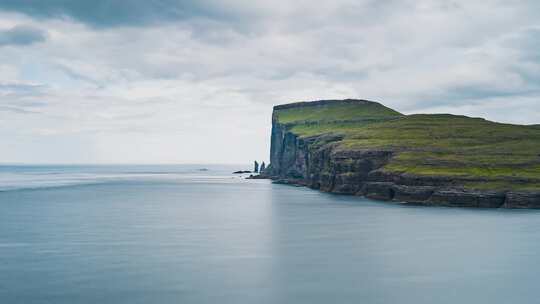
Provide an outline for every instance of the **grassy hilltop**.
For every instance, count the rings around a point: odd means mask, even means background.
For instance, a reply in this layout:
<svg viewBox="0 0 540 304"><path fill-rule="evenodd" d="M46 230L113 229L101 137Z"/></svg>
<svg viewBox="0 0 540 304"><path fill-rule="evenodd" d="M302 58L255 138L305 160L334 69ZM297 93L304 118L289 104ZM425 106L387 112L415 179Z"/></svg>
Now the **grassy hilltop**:
<svg viewBox="0 0 540 304"><path fill-rule="evenodd" d="M331 133L344 135L344 139L338 143L336 149L363 150L368 149L389 150L397 153L382 170L400 174L404 173L422 176L448 176L463 180L464 186L471 189L524 190L540 190L540 125L527 126L497 123L478 118L445 114L404 115L378 103L354 104L345 104L337 102L322 105L286 108L275 111L275 120L284 125L293 133L301 137L306 137ZM478 182L479 178L486 181Z"/></svg>

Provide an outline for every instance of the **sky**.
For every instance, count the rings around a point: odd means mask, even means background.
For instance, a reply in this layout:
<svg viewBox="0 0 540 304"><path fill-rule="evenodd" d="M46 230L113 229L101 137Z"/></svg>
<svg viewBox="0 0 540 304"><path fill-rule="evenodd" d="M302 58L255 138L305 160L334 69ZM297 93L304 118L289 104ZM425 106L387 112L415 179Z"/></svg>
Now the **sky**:
<svg viewBox="0 0 540 304"><path fill-rule="evenodd" d="M296 1L274 0L247 1L231 0L0 0L0 163L243 163L268 159L272 106L279 104L307 100L357 98L378 101L403 113L450 113L481 117L507 123L540 124L540 1L525 1L340 0Z"/></svg>

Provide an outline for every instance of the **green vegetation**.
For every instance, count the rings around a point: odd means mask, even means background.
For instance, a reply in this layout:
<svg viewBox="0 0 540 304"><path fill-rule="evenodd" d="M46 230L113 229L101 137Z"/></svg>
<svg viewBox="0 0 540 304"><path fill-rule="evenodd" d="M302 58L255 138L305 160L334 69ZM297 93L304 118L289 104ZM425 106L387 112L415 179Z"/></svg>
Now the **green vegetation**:
<svg viewBox="0 0 540 304"><path fill-rule="evenodd" d="M333 106L327 106L323 109L316 107L309 107L281 110L277 113L279 122L288 124L292 132L302 137L331 133L340 134L344 137L337 149L383 149L397 152L395 157L384 167L385 171L428 176L449 176L472 182L464 182L466 187L482 189L540 189L540 125L528 126L497 123L478 118L441 114L404 116L379 104L361 105L341 105L337 103ZM484 179L488 182L476 182Z"/></svg>
<svg viewBox="0 0 540 304"><path fill-rule="evenodd" d="M301 107L277 111L279 122L285 124L294 124L314 122L318 123L331 122L338 122L360 120L368 119L369 120L378 120L403 116L398 112L376 103L370 103L366 104L347 104L325 105L310 107Z"/></svg>

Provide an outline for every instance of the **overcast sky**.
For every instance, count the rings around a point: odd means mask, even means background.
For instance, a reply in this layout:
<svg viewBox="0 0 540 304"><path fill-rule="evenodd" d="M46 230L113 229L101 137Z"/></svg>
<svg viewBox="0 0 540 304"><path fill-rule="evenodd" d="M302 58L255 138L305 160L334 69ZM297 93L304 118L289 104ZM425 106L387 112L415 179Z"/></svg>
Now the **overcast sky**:
<svg viewBox="0 0 540 304"><path fill-rule="evenodd" d="M540 1L482 1L372 0L293 1L169 0L0 0L0 162L54 163L244 163L268 157L272 105L296 101L335 98L358 98L375 100L404 113L441 112L485 117L496 121L529 124L540 123Z"/></svg>

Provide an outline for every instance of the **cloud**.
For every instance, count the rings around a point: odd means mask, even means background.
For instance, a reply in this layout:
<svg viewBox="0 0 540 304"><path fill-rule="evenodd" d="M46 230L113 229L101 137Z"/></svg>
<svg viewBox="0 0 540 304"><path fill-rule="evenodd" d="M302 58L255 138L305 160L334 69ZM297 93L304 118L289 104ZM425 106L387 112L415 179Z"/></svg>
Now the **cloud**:
<svg viewBox="0 0 540 304"><path fill-rule="evenodd" d="M42 98L46 88L45 86L39 84L25 83L0 83L0 112L10 112L14 114L41 114L41 108L47 107L49 103L39 100Z"/></svg>
<svg viewBox="0 0 540 304"><path fill-rule="evenodd" d="M46 31L31 26L19 25L6 30L0 30L0 46L13 45L21 46L28 45L45 41L47 37Z"/></svg>
<svg viewBox="0 0 540 304"><path fill-rule="evenodd" d="M23 83L0 83L0 93L12 93L28 95L30 94L34 95L39 93L44 86L39 84Z"/></svg>
<svg viewBox="0 0 540 304"><path fill-rule="evenodd" d="M0 111L10 112L18 114L35 114L39 112L27 110L17 107L5 106L1 106L0 104Z"/></svg>
<svg viewBox="0 0 540 304"><path fill-rule="evenodd" d="M20 24L37 29L47 29L45 39L31 48L0 47L0 137L13 142L41 143L42 136L55 136L66 145L81 145L77 150L86 151L79 159L99 161L124 161L123 155L130 154L130 161L165 162L239 162L267 156L271 106L292 101L331 98L361 98L377 100L402 112L445 112L486 117L493 120L516 123L540 123L540 33L540 7L537 1L464 1L409 0L395 1L356 0L284 1L203 0L199 1L148 0L45 1L4 0L0 2L0 28L11 29ZM26 160L16 158L19 154L7 155L0 150L0 159Z"/></svg>
<svg viewBox="0 0 540 304"><path fill-rule="evenodd" d="M98 28L122 26L138 26L198 18L220 20L230 20L240 17L241 11L240 6L232 1L192 0L104 0L82 1L50 0L46 1L38 0L2 0L0 4L0 9L10 11L23 13L36 18L69 18Z"/></svg>

